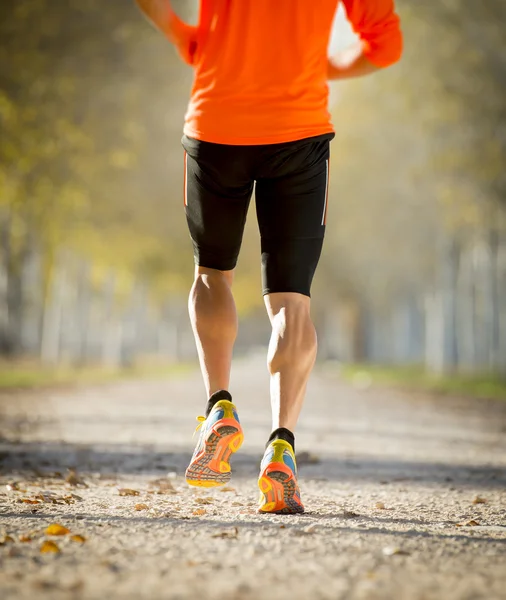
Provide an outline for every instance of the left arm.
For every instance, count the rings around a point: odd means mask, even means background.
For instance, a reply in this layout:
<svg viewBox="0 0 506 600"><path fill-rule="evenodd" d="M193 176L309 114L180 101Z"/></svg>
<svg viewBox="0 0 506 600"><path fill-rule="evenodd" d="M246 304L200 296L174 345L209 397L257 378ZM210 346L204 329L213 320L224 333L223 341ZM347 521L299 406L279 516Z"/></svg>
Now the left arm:
<svg viewBox="0 0 506 600"><path fill-rule="evenodd" d="M197 28L189 25L179 18L172 8L169 0L135 0L138 6L152 24L164 34L176 47L184 61L189 64L193 64L195 54L197 47Z"/></svg>
<svg viewBox="0 0 506 600"><path fill-rule="evenodd" d="M400 25L399 18L395 12L393 0L343 0L348 19L354 30L360 37L360 41L334 56L328 59L328 79L333 80L362 76L375 72L396 62L401 58L403 40Z"/></svg>

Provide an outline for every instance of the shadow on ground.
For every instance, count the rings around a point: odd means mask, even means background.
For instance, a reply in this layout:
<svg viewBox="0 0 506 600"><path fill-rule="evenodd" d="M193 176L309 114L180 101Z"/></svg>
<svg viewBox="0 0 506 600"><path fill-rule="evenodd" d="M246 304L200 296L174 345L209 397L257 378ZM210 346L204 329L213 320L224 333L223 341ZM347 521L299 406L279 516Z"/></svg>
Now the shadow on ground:
<svg viewBox="0 0 506 600"><path fill-rule="evenodd" d="M100 473L106 475L162 475L168 472L183 473L191 457L191 451L166 452L147 445L125 446L117 444L107 444L96 446L50 442L16 443L0 440L0 474L7 475L14 473L18 476L45 475L56 471L63 472L68 468L74 468L83 473ZM356 456L352 459L310 457L313 464L308 464L301 454L299 461L300 475L304 478L323 481L364 482L384 484L399 482L424 485L428 483L450 485L461 487L484 487L502 489L506 488L506 469L488 464L447 464L443 462L421 462L397 459L364 457ZM257 476L260 455L242 452L233 458L234 475L246 477Z"/></svg>

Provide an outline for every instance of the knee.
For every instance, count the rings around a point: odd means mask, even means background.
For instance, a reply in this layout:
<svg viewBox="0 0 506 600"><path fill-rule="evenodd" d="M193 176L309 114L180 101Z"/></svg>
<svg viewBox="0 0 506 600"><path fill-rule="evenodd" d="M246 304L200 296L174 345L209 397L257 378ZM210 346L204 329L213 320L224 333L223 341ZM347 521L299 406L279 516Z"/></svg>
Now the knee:
<svg viewBox="0 0 506 600"><path fill-rule="evenodd" d="M268 356L268 366L271 373L277 372L285 365L291 364L303 367L307 364L312 366L316 357L317 347L316 332L309 313L308 307L297 303L293 304L288 303L276 313L272 320L273 333Z"/></svg>

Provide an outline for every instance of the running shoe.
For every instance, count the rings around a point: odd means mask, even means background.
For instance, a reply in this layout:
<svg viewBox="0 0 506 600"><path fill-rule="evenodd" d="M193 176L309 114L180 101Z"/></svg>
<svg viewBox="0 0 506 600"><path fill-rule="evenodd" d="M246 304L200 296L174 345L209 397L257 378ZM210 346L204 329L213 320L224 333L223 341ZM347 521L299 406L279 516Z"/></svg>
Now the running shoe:
<svg viewBox="0 0 506 600"><path fill-rule="evenodd" d="M212 487L224 485L229 482L231 475L231 468L229 462L231 455L239 449L243 441L243 432L240 424L235 405L227 400L220 400L214 406L207 418L202 416L196 419L200 422L196 430L200 430L200 437L189 465L186 471L186 480L189 485L204 487Z"/></svg>
<svg viewBox="0 0 506 600"><path fill-rule="evenodd" d="M286 441L278 439L270 443L266 450L261 464L258 485L260 492L259 512L264 513L292 514L305 512L300 496L300 492L297 482L297 475L295 455L291 445Z"/></svg>

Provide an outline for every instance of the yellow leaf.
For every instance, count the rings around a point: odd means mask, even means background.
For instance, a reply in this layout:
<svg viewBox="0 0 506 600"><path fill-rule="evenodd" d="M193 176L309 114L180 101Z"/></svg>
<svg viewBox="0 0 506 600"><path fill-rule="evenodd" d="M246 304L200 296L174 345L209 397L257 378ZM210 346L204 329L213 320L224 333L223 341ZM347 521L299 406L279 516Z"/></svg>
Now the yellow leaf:
<svg viewBox="0 0 506 600"><path fill-rule="evenodd" d="M60 551L59 547L58 546L55 542L51 541L44 541L41 546L40 549L40 553L59 553Z"/></svg>
<svg viewBox="0 0 506 600"><path fill-rule="evenodd" d="M213 500L213 498L211 497L198 497L194 499L197 504L206 505L212 504Z"/></svg>
<svg viewBox="0 0 506 600"><path fill-rule="evenodd" d="M70 530L63 526L58 524L52 524L48 526L46 530L46 534L51 535L59 536L66 535L70 533Z"/></svg>
<svg viewBox="0 0 506 600"><path fill-rule="evenodd" d="M73 542L84 543L86 540L87 539L83 536L79 534L75 534L70 537L70 540L75 541Z"/></svg>
<svg viewBox="0 0 506 600"><path fill-rule="evenodd" d="M5 535L0 541L0 545L5 545L9 543L14 543L14 541L15 541L13 537L9 535Z"/></svg>
<svg viewBox="0 0 506 600"><path fill-rule="evenodd" d="M476 496L473 500L473 504L483 504L487 503L487 500L485 498L478 496Z"/></svg>
<svg viewBox="0 0 506 600"><path fill-rule="evenodd" d="M140 504L136 504L134 508L135 508L136 511L147 510L149 509L149 506L143 503L138 503Z"/></svg>
<svg viewBox="0 0 506 600"><path fill-rule="evenodd" d="M139 496L140 492L137 490L126 488L119 488L118 491L120 496Z"/></svg>
<svg viewBox="0 0 506 600"><path fill-rule="evenodd" d="M206 510L202 508L201 508L194 510L192 514L196 516L201 516L206 514Z"/></svg>

